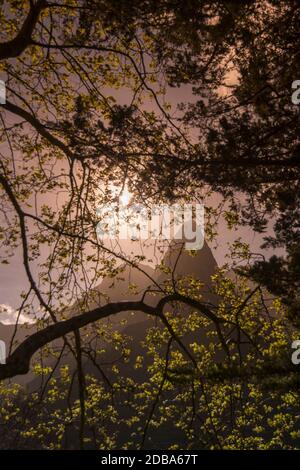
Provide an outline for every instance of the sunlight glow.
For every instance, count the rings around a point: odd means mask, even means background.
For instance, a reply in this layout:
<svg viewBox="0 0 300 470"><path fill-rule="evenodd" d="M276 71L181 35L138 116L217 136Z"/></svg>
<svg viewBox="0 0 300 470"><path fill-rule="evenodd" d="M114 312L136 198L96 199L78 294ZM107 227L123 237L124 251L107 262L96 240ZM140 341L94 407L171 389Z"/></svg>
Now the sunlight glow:
<svg viewBox="0 0 300 470"><path fill-rule="evenodd" d="M120 202L123 206L127 206L129 203L132 196L132 195L128 190L127 185L126 185L123 190L119 198Z"/></svg>

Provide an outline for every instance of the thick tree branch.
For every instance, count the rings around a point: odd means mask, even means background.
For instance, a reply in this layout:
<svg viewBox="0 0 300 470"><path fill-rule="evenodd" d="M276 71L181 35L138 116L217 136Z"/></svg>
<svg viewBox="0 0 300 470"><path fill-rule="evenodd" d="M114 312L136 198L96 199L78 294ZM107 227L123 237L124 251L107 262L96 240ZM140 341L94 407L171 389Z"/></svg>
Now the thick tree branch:
<svg viewBox="0 0 300 470"><path fill-rule="evenodd" d="M140 311L159 318L166 324L166 320L163 314L163 307L168 303L181 299L181 296L175 294L167 296L160 300L156 307L149 306L142 301L128 301L112 303L106 305L73 317L67 320L55 323L35 333L23 341L8 358L6 364L0 366L0 380L10 378L17 375L26 374L29 370L30 361L33 355L41 348L47 344L59 338L104 318L121 312L130 311ZM184 353L188 355L195 365L195 361L188 349L176 336L174 338L181 348ZM168 330L172 335L172 328Z"/></svg>
<svg viewBox="0 0 300 470"><path fill-rule="evenodd" d="M38 0L36 3L30 2L30 9L28 14L20 30L15 38L9 41L0 44L0 60L17 57L22 53L31 42L31 37L38 20L40 14L43 9L47 7L47 3L46 0Z"/></svg>

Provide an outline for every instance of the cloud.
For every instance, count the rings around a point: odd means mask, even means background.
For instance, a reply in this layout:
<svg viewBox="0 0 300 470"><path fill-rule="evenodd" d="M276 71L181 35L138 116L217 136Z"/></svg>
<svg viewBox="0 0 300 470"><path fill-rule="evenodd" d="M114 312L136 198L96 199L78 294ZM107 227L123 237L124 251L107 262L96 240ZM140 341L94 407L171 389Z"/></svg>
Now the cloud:
<svg viewBox="0 0 300 470"><path fill-rule="evenodd" d="M33 323L36 321L29 316L22 313L21 312L20 316L18 310L13 309L10 305L4 304L0 304L0 323L1 323L5 325L16 324L17 320L18 324ZM18 317L19 314L19 319Z"/></svg>

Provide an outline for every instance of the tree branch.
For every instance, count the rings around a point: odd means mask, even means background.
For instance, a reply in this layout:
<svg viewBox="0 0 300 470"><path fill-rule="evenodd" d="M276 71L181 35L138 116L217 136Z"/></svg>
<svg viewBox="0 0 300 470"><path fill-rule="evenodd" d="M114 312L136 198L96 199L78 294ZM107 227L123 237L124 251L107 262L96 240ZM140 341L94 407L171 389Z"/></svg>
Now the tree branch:
<svg viewBox="0 0 300 470"><path fill-rule="evenodd" d="M54 135L47 131L43 124L33 115L27 111L13 103L6 101L7 102L1 106L10 112L23 118L36 129L39 134L43 137L51 144L57 147L65 153L65 155L72 159L74 158L74 154L70 150L67 145L66 145L61 141L54 136Z"/></svg>
<svg viewBox="0 0 300 470"><path fill-rule="evenodd" d="M0 366L0 380L6 379L19 375L25 374L29 371L30 361L33 355L41 348L47 344L59 338L104 318L121 312L130 311L140 311L153 316L160 317L165 324L166 320L163 314L163 307L168 303L181 299L180 295L175 294L167 296L160 300L156 307L149 306L142 301L128 301L112 303L106 305L73 317L67 320L55 323L35 333L23 341L7 359L6 364ZM195 364L195 361L188 349L176 336L175 340L183 350ZM168 330L172 335L172 330Z"/></svg>
<svg viewBox="0 0 300 470"><path fill-rule="evenodd" d="M9 41L0 44L0 60L17 57L25 50L27 46L31 44L31 37L38 20L41 11L47 7L47 0L38 0L34 5L32 1L30 3L30 9L28 14L20 30L15 38Z"/></svg>

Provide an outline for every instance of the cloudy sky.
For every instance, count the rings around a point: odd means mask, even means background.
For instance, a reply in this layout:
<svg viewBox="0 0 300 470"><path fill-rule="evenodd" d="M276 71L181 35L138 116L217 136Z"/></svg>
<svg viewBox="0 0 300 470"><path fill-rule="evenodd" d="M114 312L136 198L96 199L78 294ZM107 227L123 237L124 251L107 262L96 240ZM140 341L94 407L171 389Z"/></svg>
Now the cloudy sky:
<svg viewBox="0 0 300 470"><path fill-rule="evenodd" d="M21 313L19 316L19 312L11 307L10 305L4 304L0 304L0 323L5 324L5 325L14 324L18 321L18 324L31 323L35 322L28 316Z"/></svg>

